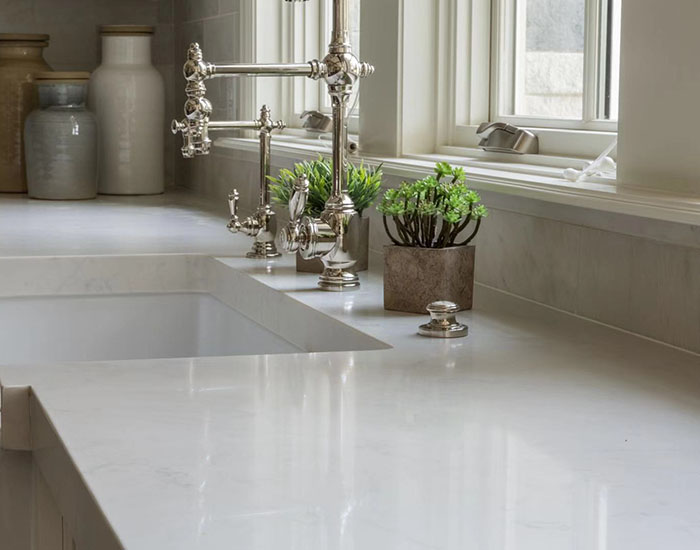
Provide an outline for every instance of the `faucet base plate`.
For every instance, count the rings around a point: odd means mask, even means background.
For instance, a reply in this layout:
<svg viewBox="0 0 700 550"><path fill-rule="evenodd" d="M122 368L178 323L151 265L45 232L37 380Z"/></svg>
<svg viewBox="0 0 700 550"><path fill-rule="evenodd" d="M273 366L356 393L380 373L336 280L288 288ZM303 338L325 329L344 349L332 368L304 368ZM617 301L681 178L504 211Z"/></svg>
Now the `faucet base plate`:
<svg viewBox="0 0 700 550"><path fill-rule="evenodd" d="M246 258L251 259L268 259L280 257L281 253L278 252L274 243L255 242L253 246L251 251L246 254Z"/></svg>
<svg viewBox="0 0 700 550"><path fill-rule="evenodd" d="M320 277L318 285L321 290L333 292L341 292L358 289L360 287L360 283L358 275L354 273L340 269L325 268L324 271Z"/></svg>

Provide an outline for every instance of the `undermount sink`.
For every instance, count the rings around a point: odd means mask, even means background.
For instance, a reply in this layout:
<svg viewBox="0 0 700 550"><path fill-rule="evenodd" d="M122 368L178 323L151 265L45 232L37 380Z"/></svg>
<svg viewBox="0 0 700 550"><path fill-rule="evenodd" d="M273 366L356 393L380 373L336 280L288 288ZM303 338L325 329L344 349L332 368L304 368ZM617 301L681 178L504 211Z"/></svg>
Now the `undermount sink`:
<svg viewBox="0 0 700 550"><path fill-rule="evenodd" d="M0 259L0 364L15 364L244 355L385 349L389 346L333 318L323 314L266 285L253 277L206 256L166 255L156 256L29 258Z"/></svg>
<svg viewBox="0 0 700 550"><path fill-rule="evenodd" d="M42 363L58 361L90 361L290 353L303 351L208 294L189 293L137 295L9 298L0 300L0 355L4 363Z"/></svg>

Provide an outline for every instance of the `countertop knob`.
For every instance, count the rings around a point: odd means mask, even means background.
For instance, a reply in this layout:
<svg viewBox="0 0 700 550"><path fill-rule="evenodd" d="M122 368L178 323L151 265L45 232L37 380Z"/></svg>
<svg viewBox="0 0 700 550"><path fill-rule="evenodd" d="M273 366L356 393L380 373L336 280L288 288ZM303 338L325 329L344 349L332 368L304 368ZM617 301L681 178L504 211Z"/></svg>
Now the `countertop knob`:
<svg viewBox="0 0 700 550"><path fill-rule="evenodd" d="M446 301L438 301L430 304L426 308L431 317L431 322L420 326L418 333L423 336L438 338L455 338L468 336L468 327L458 322L456 318L456 313L461 310L458 305L452 302Z"/></svg>

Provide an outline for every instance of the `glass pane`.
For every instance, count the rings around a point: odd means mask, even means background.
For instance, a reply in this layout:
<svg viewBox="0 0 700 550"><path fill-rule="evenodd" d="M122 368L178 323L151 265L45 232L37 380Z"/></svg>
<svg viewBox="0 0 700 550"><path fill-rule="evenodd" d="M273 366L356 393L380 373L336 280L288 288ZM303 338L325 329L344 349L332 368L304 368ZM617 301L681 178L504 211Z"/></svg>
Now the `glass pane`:
<svg viewBox="0 0 700 550"><path fill-rule="evenodd" d="M585 20L586 0L516 0L515 19L514 68L514 93L511 115L569 119L583 119L583 111Z"/></svg>

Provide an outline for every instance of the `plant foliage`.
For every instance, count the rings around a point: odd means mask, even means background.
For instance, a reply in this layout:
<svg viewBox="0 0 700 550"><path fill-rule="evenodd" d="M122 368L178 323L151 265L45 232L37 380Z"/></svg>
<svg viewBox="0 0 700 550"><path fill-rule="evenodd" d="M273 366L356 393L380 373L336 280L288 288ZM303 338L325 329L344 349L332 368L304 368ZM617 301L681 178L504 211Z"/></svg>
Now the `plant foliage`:
<svg viewBox="0 0 700 550"><path fill-rule="evenodd" d="M270 187L274 201L279 204L288 204L292 193L295 181L302 175L307 175L309 182L309 192L305 214L315 217L319 217L332 193L333 168L331 160L319 156L316 160L294 164L294 170L283 169L277 178L268 177L272 183ZM348 163L348 193L360 215L374 203L380 191L383 173L381 165L373 169L366 167L363 162L358 166Z"/></svg>
<svg viewBox="0 0 700 550"><path fill-rule="evenodd" d="M393 243L399 246L430 248L441 248L466 245L474 239L479 230L482 220L488 213L478 193L468 188L464 168L454 167L442 161L435 166L435 174L414 182L403 182L398 189L388 190L377 208L383 216L385 230ZM396 235L390 230L387 218L391 218L394 223ZM459 236L468 229L472 229L466 238L458 242Z"/></svg>

